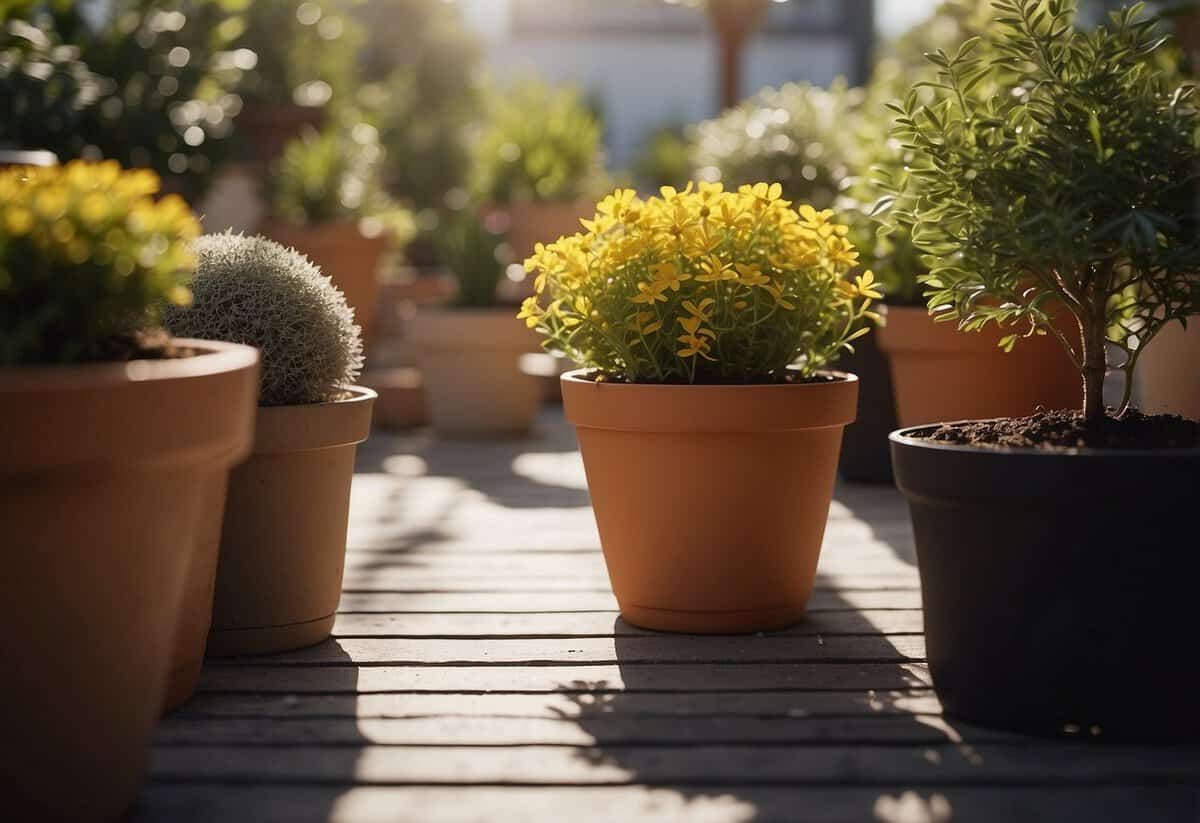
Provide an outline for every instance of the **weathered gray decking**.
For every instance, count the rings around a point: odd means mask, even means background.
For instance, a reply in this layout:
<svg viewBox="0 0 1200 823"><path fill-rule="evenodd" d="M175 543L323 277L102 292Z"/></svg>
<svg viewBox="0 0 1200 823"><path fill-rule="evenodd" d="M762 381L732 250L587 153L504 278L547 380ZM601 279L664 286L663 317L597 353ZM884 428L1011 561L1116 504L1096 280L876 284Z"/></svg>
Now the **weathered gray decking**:
<svg viewBox="0 0 1200 823"><path fill-rule="evenodd" d="M198 697L163 724L136 821L535 821L873 821L1200 821L1200 747L1099 746L1028 739L963 726L943 719L924 665L920 598L905 507L892 489L844 487L834 504L809 621L789 631L762 636L698 638L645 633L616 619L572 432L551 412L533 440L507 443L438 443L425 436L377 436L363 449L356 480L344 598L333 641L300 652L208 667Z"/></svg>

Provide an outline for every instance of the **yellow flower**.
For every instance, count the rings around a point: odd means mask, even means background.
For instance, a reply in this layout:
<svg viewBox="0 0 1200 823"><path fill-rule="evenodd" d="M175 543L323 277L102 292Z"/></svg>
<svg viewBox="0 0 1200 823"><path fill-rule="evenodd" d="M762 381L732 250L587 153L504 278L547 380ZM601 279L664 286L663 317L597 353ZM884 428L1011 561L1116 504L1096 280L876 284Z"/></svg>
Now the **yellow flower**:
<svg viewBox="0 0 1200 823"><path fill-rule="evenodd" d="M782 185L777 182L769 184L761 182L751 185L744 185L739 188L739 193L745 196L752 197L755 207L759 209L767 208L777 201L784 206L791 205L788 201L782 200Z"/></svg>
<svg viewBox="0 0 1200 823"><path fill-rule="evenodd" d="M771 282L770 278L763 274L759 266L754 264L743 264L739 263L734 265L738 275L738 282L742 285L750 287L759 286L765 286Z"/></svg>
<svg viewBox="0 0 1200 823"><path fill-rule="evenodd" d="M666 296L662 294L663 288L656 284L649 284L643 281L637 284L638 294L632 298L632 302L652 305L657 302L667 302Z"/></svg>
<svg viewBox="0 0 1200 823"><path fill-rule="evenodd" d="M636 202L636 192L631 189L617 189L614 193L603 199L597 206L597 212L601 215L617 220L621 218L628 208Z"/></svg>
<svg viewBox="0 0 1200 823"><path fill-rule="evenodd" d="M652 266L651 270L655 277L655 283L664 290L669 288L673 291L678 292L685 281L692 279L691 275L680 271L678 266L672 263L660 263Z"/></svg>
<svg viewBox="0 0 1200 823"><path fill-rule="evenodd" d="M702 336L688 334L682 335L677 338L679 342L684 344L684 348L677 351L677 355L684 358L690 358L698 355L703 358L715 362L715 358L711 357L709 354L711 347L710 341Z"/></svg>
<svg viewBox="0 0 1200 823"><path fill-rule="evenodd" d="M777 286L769 285L764 287L766 291L770 294L779 307L789 310L795 310L796 306L784 297L782 291Z"/></svg>
<svg viewBox="0 0 1200 823"><path fill-rule="evenodd" d="M838 266L852 267L858 264L858 252L849 240L839 237L832 237L828 239L827 253L831 262Z"/></svg>
<svg viewBox="0 0 1200 823"><path fill-rule="evenodd" d="M657 317L653 312L638 312L634 318L634 327L637 332L643 335L650 334L661 329L663 325L662 320Z"/></svg>
<svg viewBox="0 0 1200 823"><path fill-rule="evenodd" d="M702 282L715 282L723 280L736 280L738 276L736 272L732 270L732 265L715 254L711 254L700 263L700 267L703 273L696 276L696 280Z"/></svg>
<svg viewBox="0 0 1200 823"><path fill-rule="evenodd" d="M714 298L703 298L698 304L690 300L686 300L682 301L682 308L692 316L700 319L706 322L711 319L711 312L715 304Z"/></svg>
<svg viewBox="0 0 1200 823"><path fill-rule="evenodd" d="M4 226L6 231L14 236L23 236L29 232L33 224L33 216L29 210L21 206L12 206L4 211Z"/></svg>
<svg viewBox="0 0 1200 823"><path fill-rule="evenodd" d="M536 297L528 297L522 302L520 310L517 315L517 319L523 319L528 328L534 328L538 326L542 316L540 306Z"/></svg>
<svg viewBox="0 0 1200 823"><path fill-rule="evenodd" d="M859 296L869 299L879 300L883 299L883 294L875 287L875 278L872 271L868 270L856 277L855 282L856 290Z"/></svg>

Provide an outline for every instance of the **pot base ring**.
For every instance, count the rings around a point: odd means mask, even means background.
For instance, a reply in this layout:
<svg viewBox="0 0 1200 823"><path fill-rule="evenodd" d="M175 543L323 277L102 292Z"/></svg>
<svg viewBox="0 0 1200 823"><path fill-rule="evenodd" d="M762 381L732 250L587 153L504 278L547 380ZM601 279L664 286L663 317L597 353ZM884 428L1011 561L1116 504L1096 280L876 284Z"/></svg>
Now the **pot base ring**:
<svg viewBox="0 0 1200 823"><path fill-rule="evenodd" d="M314 620L277 626L215 629L208 634L207 657L219 657L267 654L289 651L318 644L330 636L336 615L331 614Z"/></svg>
<svg viewBox="0 0 1200 823"><path fill-rule="evenodd" d="M620 611L622 619L634 626L651 630L678 633L701 634L743 634L787 628L801 621L806 614L806 603L764 609L742 610L699 611L667 609L637 605L621 605Z"/></svg>

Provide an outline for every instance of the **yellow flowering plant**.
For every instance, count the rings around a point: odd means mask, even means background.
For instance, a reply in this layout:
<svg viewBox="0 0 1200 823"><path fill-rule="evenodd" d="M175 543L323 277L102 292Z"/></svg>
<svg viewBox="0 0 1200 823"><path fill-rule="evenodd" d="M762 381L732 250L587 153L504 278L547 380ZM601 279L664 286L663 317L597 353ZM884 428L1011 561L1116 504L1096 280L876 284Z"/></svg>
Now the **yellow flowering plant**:
<svg viewBox="0 0 1200 823"><path fill-rule="evenodd" d="M525 300L518 317L546 336L545 346L599 372L599 379L667 383L769 383L813 377L880 320L870 306L881 297L871 271L858 272L858 253L831 211L803 205L795 209L782 195L780 184L756 183L729 192L715 182L678 190L664 186L660 197L640 198L632 190L617 190L599 203L594 219L582 221L585 231L536 248L524 266L534 278L535 295Z"/></svg>
<svg viewBox="0 0 1200 823"><path fill-rule="evenodd" d="M109 340L147 325L149 313L163 303L186 304L191 298L186 284L195 266L190 242L199 235L199 224L184 201L173 195L155 200L161 184L155 172L122 170L116 162L74 162L61 167L0 169L0 365L85 362L112 357Z"/></svg>

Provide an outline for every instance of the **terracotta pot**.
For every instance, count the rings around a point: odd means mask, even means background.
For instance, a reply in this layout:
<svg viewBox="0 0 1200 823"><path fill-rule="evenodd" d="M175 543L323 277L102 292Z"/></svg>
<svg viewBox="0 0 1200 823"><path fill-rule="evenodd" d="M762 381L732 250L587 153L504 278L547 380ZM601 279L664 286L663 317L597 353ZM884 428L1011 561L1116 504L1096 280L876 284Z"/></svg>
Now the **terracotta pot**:
<svg viewBox="0 0 1200 823"><path fill-rule="evenodd" d="M508 236L516 261L520 262L533 253L536 242L550 243L565 235L572 235L582 230L580 218L593 218L596 204L591 200L581 199L568 201L514 201L501 207L508 212L510 223Z"/></svg>
<svg viewBox="0 0 1200 823"><path fill-rule="evenodd" d="M287 142L299 136L306 128L319 129L325 120L324 108L302 106L295 104L260 104L246 105L236 117L235 126L237 134L244 138L248 146L250 158L265 173L273 162L280 156Z"/></svg>
<svg viewBox="0 0 1200 823"><path fill-rule="evenodd" d="M890 361L899 425L906 426L939 421L1025 416L1032 413L1040 406L1050 409L1082 407L1082 379L1057 339L1050 334L1021 340L1009 354L998 348L998 341L1009 332L991 328L978 332L959 332L954 323L935 323L924 308L888 306L886 325L877 330L879 345Z"/></svg>
<svg viewBox="0 0 1200 823"><path fill-rule="evenodd" d="M429 415L435 429L441 434L455 436L521 435L529 431L540 408L542 396L537 378L523 373L519 365L521 355L538 349L538 338L516 317L512 308L494 309L420 310L412 319L409 330L417 362L422 371Z"/></svg>
<svg viewBox="0 0 1200 823"><path fill-rule="evenodd" d="M184 586L195 552L203 490L245 454L250 445L258 380L257 352L242 345L182 340L201 354L183 359L88 365L0 368L0 520L11 559L0 579L0 596L11 622L0 642L0 705L6 707L0 746L0 783L6 819L37 821L112 821L132 804L147 767L149 746L163 700Z"/></svg>
<svg viewBox="0 0 1200 823"><path fill-rule="evenodd" d="M313 225L299 224L277 219L263 221L260 232L267 237L304 254L323 271L343 293L354 312L356 321L362 330L364 340L369 341L374 330L374 323L378 307L380 287L378 277L380 264L389 242L386 236L365 237L355 221L339 221Z"/></svg>
<svg viewBox="0 0 1200 823"><path fill-rule="evenodd" d="M340 596L356 445L368 438L375 391L354 386L346 399L327 403L259 408L253 455L231 473L222 527L208 655L215 656L271 653L312 645L328 638Z"/></svg>
<svg viewBox="0 0 1200 823"><path fill-rule="evenodd" d="M1179 652L1194 646L1195 582L1200 574L1194 520L1186 514L1195 504L1196 479L1200 474L1200 448L1142 450L1080 449L1070 453L951 445L923 439L919 428L894 432L891 439L897 485L909 499L921 579L927 657L936 690L947 713L972 723L1018 731L1091 738L1196 740L1200 735L1192 660Z"/></svg>
<svg viewBox="0 0 1200 823"><path fill-rule="evenodd" d="M1162 329L1139 359L1136 369L1139 404L1147 413L1169 413L1200 420L1200 317L1195 317L1186 330L1175 322Z"/></svg>
<svg viewBox="0 0 1200 823"><path fill-rule="evenodd" d="M806 384L697 386L594 383L580 369L562 377L565 415L576 427L606 563L622 616L630 623L651 629L701 633L749 632L784 627L801 619L811 593L834 485L843 428L855 419L858 378L838 372L836 381Z"/></svg>

